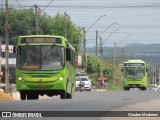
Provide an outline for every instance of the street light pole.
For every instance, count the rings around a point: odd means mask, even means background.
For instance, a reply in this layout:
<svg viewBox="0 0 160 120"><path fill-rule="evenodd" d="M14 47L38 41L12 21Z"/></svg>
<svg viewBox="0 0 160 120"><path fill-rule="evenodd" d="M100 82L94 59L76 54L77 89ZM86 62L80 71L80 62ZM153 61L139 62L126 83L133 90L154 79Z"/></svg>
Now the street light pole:
<svg viewBox="0 0 160 120"><path fill-rule="evenodd" d="M87 71L86 60L86 40L85 36L86 36L85 28L83 26L83 37L84 49L84 75L86 76L87 75Z"/></svg>
<svg viewBox="0 0 160 120"><path fill-rule="evenodd" d="M114 46L113 57L114 61L113 59L114 63L114 84L116 80L115 81L116 75L116 49L118 46L120 44L130 36L132 35L128 35L117 44L115 43L117 42L114 42Z"/></svg>
<svg viewBox="0 0 160 120"><path fill-rule="evenodd" d="M118 23L113 23L109 25L99 36L100 36L105 32L112 26Z"/></svg>
<svg viewBox="0 0 160 120"><path fill-rule="evenodd" d="M103 15L99 17L86 31L85 30L84 26L83 29L83 36L84 50L84 73L85 77L87 74L87 62L86 57L87 59L86 54L86 35L89 30L97 23L99 19L105 16L106 15Z"/></svg>
<svg viewBox="0 0 160 120"><path fill-rule="evenodd" d="M68 15L65 11L64 13L64 36L67 40L67 19Z"/></svg>
<svg viewBox="0 0 160 120"><path fill-rule="evenodd" d="M96 57L98 57L98 31L96 29Z"/></svg>
<svg viewBox="0 0 160 120"><path fill-rule="evenodd" d="M86 30L86 33L96 24L99 20L100 19L106 15L104 15L100 16L90 27Z"/></svg>
<svg viewBox="0 0 160 120"><path fill-rule="evenodd" d="M5 14L6 20L5 35L5 40L6 44L5 51L5 60L6 58L5 62L6 60L5 69L5 92L8 93L9 93L9 64L8 60L9 54L8 56L9 52L8 54L9 50L8 46L9 40L9 36L8 38L9 34L9 28L10 30L9 26L9 22L8 7L8 0L6 0L5 7L6 9Z"/></svg>
<svg viewBox="0 0 160 120"><path fill-rule="evenodd" d="M105 41L102 41L102 44L104 44L104 42L116 31L120 29L116 29L112 31L108 37L103 40Z"/></svg>
<svg viewBox="0 0 160 120"><path fill-rule="evenodd" d="M109 25L103 32L98 35L98 31L96 31L96 58L98 55L98 39L100 39L100 44L101 54L101 58L102 56L102 47L103 43L102 42L102 38L100 36L104 33L112 26L118 23L113 23Z"/></svg>
<svg viewBox="0 0 160 120"><path fill-rule="evenodd" d="M35 29L37 35L39 33L39 29L38 16L38 7L36 3L35 5L33 5L35 8Z"/></svg>

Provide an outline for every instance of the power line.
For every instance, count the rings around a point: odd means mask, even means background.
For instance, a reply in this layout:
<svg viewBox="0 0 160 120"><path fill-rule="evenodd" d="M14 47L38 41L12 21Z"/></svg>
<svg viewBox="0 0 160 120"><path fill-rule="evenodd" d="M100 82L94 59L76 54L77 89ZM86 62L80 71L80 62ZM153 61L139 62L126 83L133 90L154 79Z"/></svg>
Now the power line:
<svg viewBox="0 0 160 120"><path fill-rule="evenodd" d="M21 9L23 7L19 2L18 0L15 1L18 3L18 4Z"/></svg>
<svg viewBox="0 0 160 120"><path fill-rule="evenodd" d="M77 9L81 8L86 9L96 9L94 8L98 9L111 8L151 8L155 7L153 8L158 7L159 9L160 5L160 4L156 4L152 5L111 5L113 6L109 5L98 5L100 6L94 5L91 6L87 5L58 5L50 6L48 7L58 8L62 8ZM44 5L39 5L42 6Z"/></svg>
<svg viewBox="0 0 160 120"><path fill-rule="evenodd" d="M55 0L51 0L48 4L48 5L44 7L44 9L40 12L42 12L47 8L51 5L50 4Z"/></svg>
<svg viewBox="0 0 160 120"><path fill-rule="evenodd" d="M63 8L76 9L82 8L85 9L97 9L112 8L136 8L134 9L139 8L151 8L155 7L153 8L158 7L159 9L160 5L160 4L151 4L147 5L149 4L135 5L78 5L72 4L74 5L53 5L55 6L52 5L47 7L59 8ZM39 5L40 7L44 7L44 5ZM51 0L51 2L49 4L53 2L55 0ZM24 7L29 7L31 6L27 6L27 5Z"/></svg>

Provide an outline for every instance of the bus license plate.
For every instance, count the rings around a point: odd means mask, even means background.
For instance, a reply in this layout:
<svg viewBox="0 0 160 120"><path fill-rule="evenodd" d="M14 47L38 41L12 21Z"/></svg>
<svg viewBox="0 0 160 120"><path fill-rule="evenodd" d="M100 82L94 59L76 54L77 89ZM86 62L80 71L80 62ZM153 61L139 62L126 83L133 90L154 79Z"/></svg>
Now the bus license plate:
<svg viewBox="0 0 160 120"><path fill-rule="evenodd" d="M132 85L132 87L137 87L137 85Z"/></svg>

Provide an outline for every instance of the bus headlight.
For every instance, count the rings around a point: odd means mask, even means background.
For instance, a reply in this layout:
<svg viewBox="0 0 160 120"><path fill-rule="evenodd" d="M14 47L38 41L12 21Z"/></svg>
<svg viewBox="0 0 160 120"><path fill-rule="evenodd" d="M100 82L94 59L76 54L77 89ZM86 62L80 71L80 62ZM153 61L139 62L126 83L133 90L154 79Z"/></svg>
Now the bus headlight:
<svg viewBox="0 0 160 120"><path fill-rule="evenodd" d="M60 81L64 79L62 78L61 76L59 79Z"/></svg>
<svg viewBox="0 0 160 120"><path fill-rule="evenodd" d="M17 79L21 81L23 79L20 77Z"/></svg>

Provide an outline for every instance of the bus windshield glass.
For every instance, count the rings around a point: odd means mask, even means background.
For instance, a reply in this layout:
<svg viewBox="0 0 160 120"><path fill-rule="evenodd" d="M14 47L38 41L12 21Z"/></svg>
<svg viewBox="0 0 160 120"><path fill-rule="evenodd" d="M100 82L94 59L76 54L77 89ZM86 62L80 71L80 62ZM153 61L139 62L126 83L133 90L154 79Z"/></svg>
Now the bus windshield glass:
<svg viewBox="0 0 160 120"><path fill-rule="evenodd" d="M17 67L20 69L39 70L58 70L63 69L64 65L64 47L58 46L37 46L31 45L33 46L19 46L17 50Z"/></svg>
<svg viewBox="0 0 160 120"><path fill-rule="evenodd" d="M126 67L125 66L124 73L125 78L132 79L140 79L144 77L145 75L145 68L143 67Z"/></svg>

